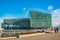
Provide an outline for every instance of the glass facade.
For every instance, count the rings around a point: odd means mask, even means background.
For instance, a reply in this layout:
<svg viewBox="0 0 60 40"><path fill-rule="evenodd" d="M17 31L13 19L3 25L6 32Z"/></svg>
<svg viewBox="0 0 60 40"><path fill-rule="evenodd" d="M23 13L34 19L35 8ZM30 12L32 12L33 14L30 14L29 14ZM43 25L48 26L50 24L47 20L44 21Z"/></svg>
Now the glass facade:
<svg viewBox="0 0 60 40"><path fill-rule="evenodd" d="M4 19L4 23L2 24L2 28L7 29L29 29L30 27L30 22L29 18L23 18L19 19Z"/></svg>
<svg viewBox="0 0 60 40"><path fill-rule="evenodd" d="M52 27L52 23L51 14L46 13L38 11L32 10L30 10L30 18L26 18L14 19L4 19L4 23L2 23L2 28L7 29L25 29L38 28L48 28Z"/></svg>
<svg viewBox="0 0 60 40"><path fill-rule="evenodd" d="M52 27L52 23L51 14L46 13L33 10L31 10L30 13L30 18L31 22L30 20L31 26L31 27L44 28Z"/></svg>

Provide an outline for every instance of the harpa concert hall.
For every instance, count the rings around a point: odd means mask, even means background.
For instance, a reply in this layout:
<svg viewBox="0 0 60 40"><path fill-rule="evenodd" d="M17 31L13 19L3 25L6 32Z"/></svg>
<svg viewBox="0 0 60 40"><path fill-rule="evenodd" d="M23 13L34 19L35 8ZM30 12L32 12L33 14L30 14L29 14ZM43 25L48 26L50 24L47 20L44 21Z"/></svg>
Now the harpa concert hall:
<svg viewBox="0 0 60 40"><path fill-rule="evenodd" d="M52 27L52 21L51 14L47 13L34 10L30 10L29 12L30 16L29 18L25 18L13 19L4 19L2 24L2 28L5 30L14 30L27 29L35 29L48 28Z"/></svg>

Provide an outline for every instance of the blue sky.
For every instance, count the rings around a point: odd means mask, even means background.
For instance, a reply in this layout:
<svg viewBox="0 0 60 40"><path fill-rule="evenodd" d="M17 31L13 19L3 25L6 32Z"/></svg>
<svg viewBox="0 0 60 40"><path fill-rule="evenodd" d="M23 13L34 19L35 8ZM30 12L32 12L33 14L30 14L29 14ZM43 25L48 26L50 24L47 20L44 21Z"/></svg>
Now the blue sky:
<svg viewBox="0 0 60 40"><path fill-rule="evenodd" d="M53 7L54 5L54 9L59 8L60 6L60 1L59 0L55 1L57 0L0 0L0 17L2 17L6 15L7 14L15 16L21 18L21 17L25 17L26 11L30 9L35 9L46 12L51 12L48 10L48 6L52 5ZM27 15L26 17L28 17Z"/></svg>
<svg viewBox="0 0 60 40"><path fill-rule="evenodd" d="M51 13L51 10L55 10L53 12L58 9L60 9L60 0L0 0L0 21L1 19L0 23L2 20L2 19L6 18L4 19L9 18L27 18L29 14L29 10L32 9L39 10L45 12Z"/></svg>

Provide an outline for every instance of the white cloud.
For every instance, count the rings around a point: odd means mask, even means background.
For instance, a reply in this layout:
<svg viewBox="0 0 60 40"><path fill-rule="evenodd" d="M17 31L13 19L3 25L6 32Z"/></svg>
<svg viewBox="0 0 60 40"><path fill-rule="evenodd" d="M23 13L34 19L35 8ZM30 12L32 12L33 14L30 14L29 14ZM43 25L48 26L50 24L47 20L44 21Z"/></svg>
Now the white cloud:
<svg viewBox="0 0 60 40"><path fill-rule="evenodd" d="M0 29L1 27L1 23L3 23L3 19L10 19L17 18L17 17L11 14L6 14L1 17L0 18Z"/></svg>
<svg viewBox="0 0 60 40"><path fill-rule="evenodd" d="M17 18L17 17L11 14L6 14L1 18L6 19L8 19Z"/></svg>
<svg viewBox="0 0 60 40"><path fill-rule="evenodd" d="M29 10L25 11L24 15L26 18L29 17Z"/></svg>
<svg viewBox="0 0 60 40"><path fill-rule="evenodd" d="M28 10L25 6L23 9L23 11L22 15L19 15L23 18L27 18L29 14L29 8Z"/></svg>
<svg viewBox="0 0 60 40"><path fill-rule="evenodd" d="M48 6L48 10L53 11L53 6Z"/></svg>
<svg viewBox="0 0 60 40"><path fill-rule="evenodd" d="M28 18L29 16L29 10L27 10L23 12L22 15L19 16L22 18Z"/></svg>
<svg viewBox="0 0 60 40"><path fill-rule="evenodd" d="M52 26L56 26L60 25L60 9L56 9L58 10L54 10L52 14Z"/></svg>
<svg viewBox="0 0 60 40"><path fill-rule="evenodd" d="M23 11L24 11L28 8L26 8L24 6Z"/></svg>

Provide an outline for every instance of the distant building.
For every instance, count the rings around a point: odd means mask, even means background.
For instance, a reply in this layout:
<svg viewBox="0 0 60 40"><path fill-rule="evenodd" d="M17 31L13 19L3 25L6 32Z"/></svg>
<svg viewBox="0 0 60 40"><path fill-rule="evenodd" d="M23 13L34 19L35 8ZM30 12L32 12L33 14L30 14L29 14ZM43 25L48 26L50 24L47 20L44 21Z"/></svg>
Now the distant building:
<svg viewBox="0 0 60 40"><path fill-rule="evenodd" d="M2 23L2 28L4 28L6 30L12 29L10 30L17 29L15 30L22 29L29 29L30 27L30 19L28 18L22 18L20 19L4 19L4 23Z"/></svg>
<svg viewBox="0 0 60 40"><path fill-rule="evenodd" d="M4 23L2 23L2 28L6 29L4 30L9 30L9 29L11 30L18 29L16 30L21 29L37 29L44 28L48 28L52 27L52 23L51 14L46 13L38 11L32 10L30 10L30 18L26 18L14 19L4 19Z"/></svg>

